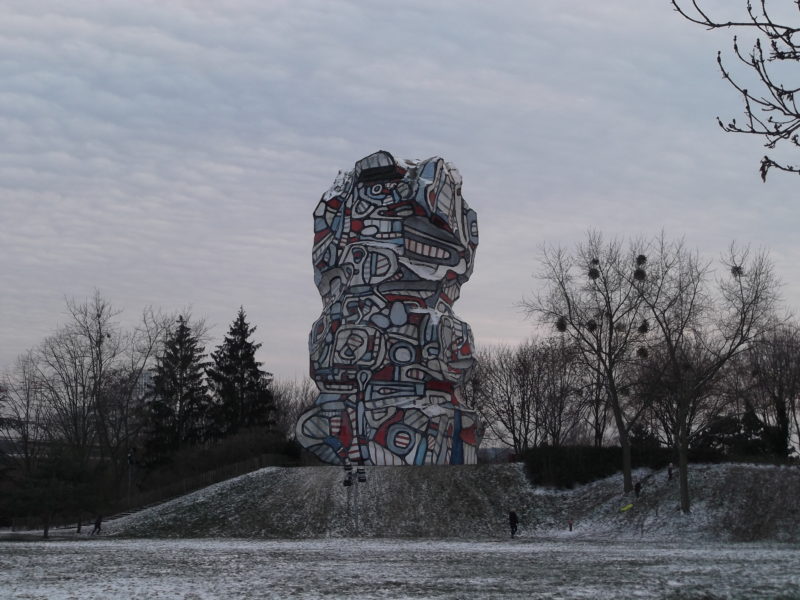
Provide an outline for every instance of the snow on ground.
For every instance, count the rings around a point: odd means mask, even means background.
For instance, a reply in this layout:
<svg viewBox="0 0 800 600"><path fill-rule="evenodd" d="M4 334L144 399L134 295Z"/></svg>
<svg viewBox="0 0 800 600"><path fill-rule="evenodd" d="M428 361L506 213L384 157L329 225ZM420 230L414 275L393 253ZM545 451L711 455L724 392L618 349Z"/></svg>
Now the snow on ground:
<svg viewBox="0 0 800 600"><path fill-rule="evenodd" d="M370 468L367 483L343 489L339 468L263 469L106 523L101 538L52 529L53 542L29 541L34 533L0 532L0 599L51 600L117 598L206 600L220 598L595 598L661 598L667 600L768 599L800 599L800 469L743 465L693 465L690 470L692 512L686 516L679 512L677 480L669 480L664 471L637 470L634 478L643 483L640 499L623 493L620 475L569 490L544 489L529 484L520 465L480 465L464 467ZM507 515L511 507L520 515L520 537L509 541ZM574 519L574 532L567 531L567 519Z"/></svg>
<svg viewBox="0 0 800 600"><path fill-rule="evenodd" d="M614 598L719 599L800 599L800 553L796 547L777 544L689 544L618 541L591 542L574 539L423 540L330 538L301 540L178 540L102 539L42 542L0 542L0 599L52 600L117 598L157 600L177 598L187 600L263 598L529 598L538 599L581 598L602 600Z"/></svg>

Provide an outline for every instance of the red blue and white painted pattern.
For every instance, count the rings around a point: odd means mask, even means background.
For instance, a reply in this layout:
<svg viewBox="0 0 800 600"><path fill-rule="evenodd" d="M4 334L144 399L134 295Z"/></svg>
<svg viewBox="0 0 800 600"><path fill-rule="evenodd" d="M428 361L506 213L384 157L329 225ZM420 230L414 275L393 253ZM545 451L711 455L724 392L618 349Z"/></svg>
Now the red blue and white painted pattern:
<svg viewBox="0 0 800 600"><path fill-rule="evenodd" d="M461 390L473 371L473 340L470 327L453 313L452 307L472 272L478 240L477 217L461 196L461 177L454 166L437 157L424 160L399 160L381 150L356 162L352 171L341 172L314 210L314 243L312 253L315 281L325 306L309 335L310 372L320 391L315 406L300 417L296 429L298 442L327 462L347 465L351 460L363 465L475 463L480 436L477 415L463 404Z"/></svg>

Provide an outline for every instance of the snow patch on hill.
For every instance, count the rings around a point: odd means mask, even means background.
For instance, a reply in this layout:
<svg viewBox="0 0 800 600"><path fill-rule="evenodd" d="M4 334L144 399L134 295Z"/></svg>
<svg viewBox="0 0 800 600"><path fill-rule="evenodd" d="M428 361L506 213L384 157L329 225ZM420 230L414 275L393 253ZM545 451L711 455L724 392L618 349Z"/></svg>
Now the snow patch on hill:
<svg viewBox="0 0 800 600"><path fill-rule="evenodd" d="M634 478L642 483L641 497L622 493L622 474L570 490L556 490L530 485L521 464L491 465L368 468L368 481L348 488L341 486L342 472L337 467L265 468L209 487L165 503L104 524L104 533L134 537L238 537L247 538L392 537L480 539L507 536L507 513L512 508L520 517L520 537L607 539L757 541L800 542L800 472L799 468L736 464L691 466L689 476L693 510L686 516L679 511L678 479L669 480L665 471L636 470ZM574 521L574 531L569 532L567 522ZM620 509L629 504L634 506L623 513Z"/></svg>

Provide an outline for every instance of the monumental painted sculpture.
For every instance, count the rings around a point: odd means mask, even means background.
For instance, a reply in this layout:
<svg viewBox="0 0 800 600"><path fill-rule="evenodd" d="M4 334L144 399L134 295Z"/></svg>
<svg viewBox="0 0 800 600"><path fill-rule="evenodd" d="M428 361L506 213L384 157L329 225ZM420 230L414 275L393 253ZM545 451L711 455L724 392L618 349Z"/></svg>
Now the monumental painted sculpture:
<svg viewBox="0 0 800 600"><path fill-rule="evenodd" d="M474 464L479 441L477 417L463 402L461 389L471 375L473 342L470 327L454 315L452 306L472 271L478 239L476 214L461 197L461 178L456 168L437 157L419 161L400 161L381 150L355 163L353 171L341 172L315 209L313 259L315 282L322 297L323 311L309 333L310 372L320 391L314 407L301 416L296 426L297 441L324 461L344 465L349 472L344 484L350 485L351 465Z"/></svg>

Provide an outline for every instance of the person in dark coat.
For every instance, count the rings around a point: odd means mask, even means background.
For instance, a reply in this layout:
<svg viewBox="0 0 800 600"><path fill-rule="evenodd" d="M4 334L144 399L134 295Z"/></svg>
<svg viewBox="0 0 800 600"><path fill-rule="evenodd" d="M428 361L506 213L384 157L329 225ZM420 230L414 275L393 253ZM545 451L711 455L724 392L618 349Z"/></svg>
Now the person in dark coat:
<svg viewBox="0 0 800 600"><path fill-rule="evenodd" d="M518 523L518 519L517 515L515 511L511 510L509 513L509 523L511 534L511 538L513 539L517 531Z"/></svg>
<svg viewBox="0 0 800 600"><path fill-rule="evenodd" d="M98 514L95 521L93 531L89 534L92 535L99 534L101 530L102 519L102 515Z"/></svg>

